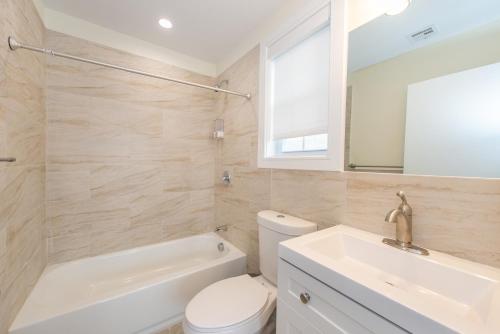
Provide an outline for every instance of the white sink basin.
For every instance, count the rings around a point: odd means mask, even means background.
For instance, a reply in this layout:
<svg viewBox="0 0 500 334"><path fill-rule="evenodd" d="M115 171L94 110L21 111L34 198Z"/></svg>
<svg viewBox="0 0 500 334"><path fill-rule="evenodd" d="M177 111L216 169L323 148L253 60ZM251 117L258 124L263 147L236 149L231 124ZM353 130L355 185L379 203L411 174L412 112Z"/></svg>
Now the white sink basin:
<svg viewBox="0 0 500 334"><path fill-rule="evenodd" d="M394 248L382 243L382 236L340 225L335 227L283 242L280 246L280 257L368 308L412 333L500 333L500 270L464 260L430 250L430 256L417 255Z"/></svg>

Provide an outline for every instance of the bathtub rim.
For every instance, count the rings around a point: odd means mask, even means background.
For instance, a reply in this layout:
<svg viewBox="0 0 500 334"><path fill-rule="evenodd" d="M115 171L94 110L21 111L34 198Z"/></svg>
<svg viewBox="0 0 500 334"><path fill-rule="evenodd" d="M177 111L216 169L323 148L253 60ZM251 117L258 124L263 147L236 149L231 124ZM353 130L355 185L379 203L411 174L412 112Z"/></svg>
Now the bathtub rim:
<svg viewBox="0 0 500 334"><path fill-rule="evenodd" d="M108 259L120 255L126 255L139 253L141 250L145 250L159 248L164 245L168 243L179 243L188 239L194 238L207 237L216 237L214 238L221 242L224 242L225 246L228 245L230 246L230 250L227 254L233 253L237 253L239 255L246 256L246 254L235 246L230 242L221 236L214 232L209 232L207 233L197 234L181 238L168 240L156 243L130 248L92 256L88 256L78 259L50 264L50 263L45 267L40 277L46 273L54 270L58 268L66 265L83 263L95 259Z"/></svg>
<svg viewBox="0 0 500 334"><path fill-rule="evenodd" d="M29 321L20 319L18 324L18 318L29 299L29 294L9 328L8 333L34 324L40 322L44 322L71 312L76 312L88 308L95 304L103 303L120 298L128 294L137 292L154 286L159 285L186 275L194 274L196 272L205 270L211 267L244 258L246 262L247 255L233 244L214 232L199 234L176 239L169 240L158 243L103 254L95 256L91 256L83 258L65 262L47 265L33 287L33 291L39 281L47 274L54 270L70 264L75 265L87 262L93 259L104 259L119 255L135 254L141 250L159 248L164 244L180 242L187 239L203 237L215 237L216 242L224 242L225 246L229 246L229 251L222 256L206 263L197 265L168 275L162 278L148 283L141 286L123 291L108 297L94 300L92 303L85 303L73 308L69 311L52 313L48 316L38 318L34 321Z"/></svg>

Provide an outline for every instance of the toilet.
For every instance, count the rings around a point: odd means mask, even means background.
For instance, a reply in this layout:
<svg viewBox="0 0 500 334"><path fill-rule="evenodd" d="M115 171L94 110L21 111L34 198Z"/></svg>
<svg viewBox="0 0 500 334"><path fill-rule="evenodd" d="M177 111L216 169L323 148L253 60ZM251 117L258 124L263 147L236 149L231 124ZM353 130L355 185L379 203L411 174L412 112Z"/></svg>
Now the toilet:
<svg viewBox="0 0 500 334"><path fill-rule="evenodd" d="M188 304L185 311L185 317L183 323L184 334L217 333L215 334L246 334L267 333L274 330L274 326L267 326L268 322L276 307L277 287L278 246L280 242L291 238L313 232L317 230L317 225L311 222L269 210L258 212L260 268L262 275L254 277L243 275L219 281L207 287L197 294Z"/></svg>

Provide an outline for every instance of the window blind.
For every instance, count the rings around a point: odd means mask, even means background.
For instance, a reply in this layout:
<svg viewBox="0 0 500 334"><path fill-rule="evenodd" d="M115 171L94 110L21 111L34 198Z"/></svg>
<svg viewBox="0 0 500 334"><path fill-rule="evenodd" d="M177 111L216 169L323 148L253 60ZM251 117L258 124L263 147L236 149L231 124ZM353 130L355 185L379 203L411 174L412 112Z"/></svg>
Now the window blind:
<svg viewBox="0 0 500 334"><path fill-rule="evenodd" d="M274 140L307 136L327 133L328 121L329 95L330 41L330 28L327 26L308 37L273 59L271 63L272 89L272 135Z"/></svg>

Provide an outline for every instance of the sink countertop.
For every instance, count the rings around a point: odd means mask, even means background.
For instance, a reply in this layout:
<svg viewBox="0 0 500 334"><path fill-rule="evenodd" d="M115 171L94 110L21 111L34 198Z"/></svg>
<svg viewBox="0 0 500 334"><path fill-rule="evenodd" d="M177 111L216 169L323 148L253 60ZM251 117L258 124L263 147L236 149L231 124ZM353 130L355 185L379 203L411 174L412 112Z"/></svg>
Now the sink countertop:
<svg viewBox="0 0 500 334"><path fill-rule="evenodd" d="M392 322L413 333L447 333L496 334L500 333L500 270L495 268L457 258L446 254L430 250L430 256L417 255L394 248L382 243L383 236L378 235L341 225L285 241L280 244L279 253L281 258Z"/></svg>

